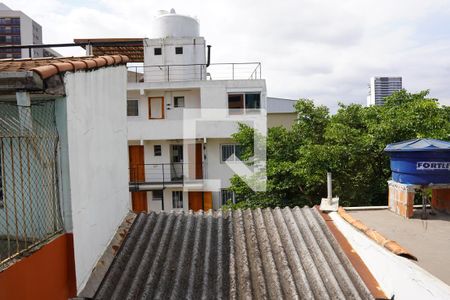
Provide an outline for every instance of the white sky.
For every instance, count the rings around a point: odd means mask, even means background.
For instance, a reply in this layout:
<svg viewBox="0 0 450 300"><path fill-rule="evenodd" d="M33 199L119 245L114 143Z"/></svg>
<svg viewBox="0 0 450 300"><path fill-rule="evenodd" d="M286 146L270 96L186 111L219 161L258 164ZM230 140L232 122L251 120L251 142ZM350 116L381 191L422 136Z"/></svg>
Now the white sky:
<svg viewBox="0 0 450 300"><path fill-rule="evenodd" d="M178 13L199 17L201 34L212 47L212 62L231 62L262 61L262 75L267 81L268 95L273 97L310 98L321 104L326 104L334 110L338 101L345 103L366 103L369 77L374 76L403 76L404 88L414 92L429 88L433 97L439 98L442 104L450 105L450 0L293 0L273 1L217 0L209 1L99 0L95 1L81 0L76 1L50 0L4 0L5 4L15 10L21 10L43 26L44 43L56 43L71 42L74 38L113 37L149 37L151 21L157 10L175 8ZM65 55L83 55L83 50L58 48L59 52Z"/></svg>

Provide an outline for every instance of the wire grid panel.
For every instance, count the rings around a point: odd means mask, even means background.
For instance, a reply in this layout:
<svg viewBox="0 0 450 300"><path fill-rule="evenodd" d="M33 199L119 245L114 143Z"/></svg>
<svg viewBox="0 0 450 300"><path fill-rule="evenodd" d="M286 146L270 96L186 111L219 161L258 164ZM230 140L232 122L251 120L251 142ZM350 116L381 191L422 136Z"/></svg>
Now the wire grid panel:
<svg viewBox="0 0 450 300"><path fill-rule="evenodd" d="M30 107L21 107L12 102L0 102L0 245L0 265L37 244L42 242L62 230L62 221L58 198L57 177L57 158L58 136L56 126L54 101L49 101L35 103Z"/></svg>

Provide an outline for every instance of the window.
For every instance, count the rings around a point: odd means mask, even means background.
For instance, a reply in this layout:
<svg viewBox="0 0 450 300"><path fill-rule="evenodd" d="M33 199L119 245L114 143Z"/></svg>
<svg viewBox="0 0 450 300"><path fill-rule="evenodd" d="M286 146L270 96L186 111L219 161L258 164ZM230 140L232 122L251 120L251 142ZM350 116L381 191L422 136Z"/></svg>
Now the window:
<svg viewBox="0 0 450 300"><path fill-rule="evenodd" d="M179 55L177 54L183 54L183 47L175 47L175 54Z"/></svg>
<svg viewBox="0 0 450 300"><path fill-rule="evenodd" d="M246 110L253 109L259 109L261 108L260 99L260 94L258 93L248 93L250 94L245 94L245 106Z"/></svg>
<svg viewBox="0 0 450 300"><path fill-rule="evenodd" d="M180 107L184 107L185 105L184 96L178 96L174 97L174 106L175 108Z"/></svg>
<svg viewBox="0 0 450 300"><path fill-rule="evenodd" d="M160 200L161 202L163 199L163 190L153 190L152 193L152 200L156 201Z"/></svg>
<svg viewBox="0 0 450 300"><path fill-rule="evenodd" d="M250 113L250 112L259 110L261 107L260 93L247 93L243 94L228 94L228 107L230 111L229 114L241 114L245 111L246 113Z"/></svg>
<svg viewBox="0 0 450 300"><path fill-rule="evenodd" d="M164 97L149 97L149 119L164 119Z"/></svg>
<svg viewBox="0 0 450 300"><path fill-rule="evenodd" d="M236 161L240 160L241 156L241 146L237 144L223 144L225 145L221 145L221 162L225 162L226 161L230 158L230 161ZM234 153L234 157L233 155Z"/></svg>
<svg viewBox="0 0 450 300"><path fill-rule="evenodd" d="M234 192L228 189L222 189L221 192L221 199L222 205L224 205L229 201L231 200L232 203L236 203L235 199L235 195Z"/></svg>
<svg viewBox="0 0 450 300"><path fill-rule="evenodd" d="M161 156L161 145L154 145L154 156Z"/></svg>
<svg viewBox="0 0 450 300"><path fill-rule="evenodd" d="M137 116L139 115L138 104L138 100L128 100L127 103L127 116Z"/></svg>
<svg viewBox="0 0 450 300"><path fill-rule="evenodd" d="M154 48L154 55L162 55L162 48Z"/></svg>
<svg viewBox="0 0 450 300"><path fill-rule="evenodd" d="M174 209L179 208L183 208L183 192L181 191L173 191L172 194L173 207Z"/></svg>
<svg viewBox="0 0 450 300"><path fill-rule="evenodd" d="M172 145L172 156L171 161L174 163L178 163L183 162L183 145Z"/></svg>

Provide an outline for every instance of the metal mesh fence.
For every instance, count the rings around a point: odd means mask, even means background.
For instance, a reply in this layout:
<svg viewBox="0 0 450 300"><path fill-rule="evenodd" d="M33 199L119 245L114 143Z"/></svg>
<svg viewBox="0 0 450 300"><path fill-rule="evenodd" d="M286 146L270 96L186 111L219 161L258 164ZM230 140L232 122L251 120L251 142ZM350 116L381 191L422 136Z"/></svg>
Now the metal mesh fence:
<svg viewBox="0 0 450 300"><path fill-rule="evenodd" d="M0 268L8 261L49 238L62 229L62 221L58 198L57 171L57 154L58 138L53 101L44 101L37 103L33 102L32 108L17 106L15 102L0 102L0 245Z"/></svg>

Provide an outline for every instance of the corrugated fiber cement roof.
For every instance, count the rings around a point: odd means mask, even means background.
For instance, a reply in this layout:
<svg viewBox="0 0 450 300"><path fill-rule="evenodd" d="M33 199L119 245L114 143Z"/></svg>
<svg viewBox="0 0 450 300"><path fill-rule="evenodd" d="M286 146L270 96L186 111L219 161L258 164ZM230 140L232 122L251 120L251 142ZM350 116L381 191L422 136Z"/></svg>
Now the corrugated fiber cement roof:
<svg viewBox="0 0 450 300"><path fill-rule="evenodd" d="M151 213L138 215L123 244L95 295L95 299L311 299L373 299L372 295L357 273L316 209L297 208L242 210L227 212L201 213Z"/></svg>

